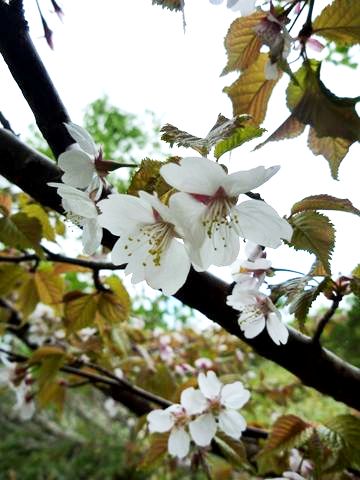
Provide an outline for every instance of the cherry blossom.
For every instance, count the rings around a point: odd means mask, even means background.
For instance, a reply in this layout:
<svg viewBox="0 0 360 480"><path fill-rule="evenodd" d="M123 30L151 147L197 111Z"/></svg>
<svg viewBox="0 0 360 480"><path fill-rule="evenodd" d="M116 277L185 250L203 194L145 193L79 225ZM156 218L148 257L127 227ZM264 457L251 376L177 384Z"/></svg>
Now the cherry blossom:
<svg viewBox="0 0 360 480"><path fill-rule="evenodd" d="M230 384L223 385L212 370L205 373L201 372L198 377L198 382L201 393L207 402L207 407L204 412L189 424L189 429L191 436L196 444L203 447L209 445L216 433L218 427L229 436L235 439L239 439L242 433L246 428L246 420L236 410L240 408L249 400L250 392L243 387L242 383L238 381Z"/></svg>
<svg viewBox="0 0 360 480"><path fill-rule="evenodd" d="M184 458L189 452L191 439L185 428L191 419L191 416L202 412L206 405L206 401L200 391L191 387L184 390L181 395L180 404L175 404L170 406L164 410L155 410L149 413L147 417L149 425L149 430L151 433L156 432L162 433L170 431L168 442L168 451L170 455L180 458Z"/></svg>
<svg viewBox="0 0 360 480"><path fill-rule="evenodd" d="M205 270L212 264L219 266L229 265L235 261L239 251L239 236L253 241L261 245L276 248L281 244L281 237L290 241L292 230L288 222L280 217L275 210L261 200L249 200L237 205L239 195L258 187L268 180L278 171L279 167L271 167L267 169L261 166L248 171L242 171L228 175L220 165L205 158L199 157L188 157L181 160L179 165L172 163L163 166L160 171L165 181L179 191L171 196L169 205L182 229L191 260L197 270Z"/></svg>
<svg viewBox="0 0 360 480"><path fill-rule="evenodd" d="M111 256L114 264L118 265L127 263L125 274L132 274L132 283L137 283L144 280L154 289L161 289L165 295L172 295L185 283L190 267L190 262L183 243L179 239L179 229L175 222L174 215L170 208L161 203L157 197L144 192L139 192L139 197L122 194L113 194L98 203L102 213L98 218L100 224L114 234L120 236L119 240L114 245Z"/></svg>
<svg viewBox="0 0 360 480"><path fill-rule="evenodd" d="M87 189L91 192L96 191L96 201L100 198L103 188L106 184L104 178L108 173L105 167L107 162L103 161L101 149L97 146L89 133L81 127L73 123L64 124L73 139L75 140L76 144L71 146L68 150L61 154L58 159L58 165L64 172L62 180L65 184L82 189Z"/></svg>
<svg viewBox="0 0 360 480"><path fill-rule="evenodd" d="M16 402L13 408L20 419L25 421L31 419L35 412L36 408L29 384L30 376L25 374L25 372L18 368L16 363L9 362L3 355L1 359L4 364L4 366L0 368L0 386L5 386L10 387L15 394L16 398Z"/></svg>
<svg viewBox="0 0 360 480"><path fill-rule="evenodd" d="M241 330L243 331L246 338L253 338L262 332L266 326L267 331L272 340L278 345L287 343L289 333L287 327L282 323L280 311L274 305L269 297L261 292L254 290L250 291L246 300L244 300L245 295L242 292L240 302L237 298L237 292L234 287L233 294L227 297L227 304L241 311L238 322Z"/></svg>
<svg viewBox="0 0 360 480"><path fill-rule="evenodd" d="M265 77L269 80L277 80L279 73L277 66L277 61L286 59L290 52L292 42L294 41L288 32L285 26L287 19L286 17L277 17L273 6L270 7L270 13L257 24L254 29L258 37L261 39L262 43L270 48L270 57L265 67Z"/></svg>
<svg viewBox="0 0 360 480"><path fill-rule="evenodd" d="M62 205L64 209L68 214L68 219L79 226L83 228L82 241L85 254L91 255L94 253L101 243L102 237L102 229L98 221L98 212L96 204L89 192L84 192L72 186L60 183L51 182L47 185L57 188L58 195L62 197Z"/></svg>

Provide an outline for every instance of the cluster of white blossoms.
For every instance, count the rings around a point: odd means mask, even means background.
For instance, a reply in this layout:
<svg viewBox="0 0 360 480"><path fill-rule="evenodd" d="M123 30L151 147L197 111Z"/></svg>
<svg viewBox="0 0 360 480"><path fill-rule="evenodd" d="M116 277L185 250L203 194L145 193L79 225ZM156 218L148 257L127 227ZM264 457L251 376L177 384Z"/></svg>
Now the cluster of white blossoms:
<svg viewBox="0 0 360 480"><path fill-rule="evenodd" d="M198 375L198 390L191 387L184 390L181 395L180 404L174 404L164 410L154 410L148 414L149 431L161 433L170 432L168 443L168 453L174 457L183 458L189 453L191 440L199 447L208 447L215 436L218 429L222 430L225 434L236 440L240 439L242 433L246 428L246 423L243 417L237 410L243 406L250 398L250 392L244 388L240 381L224 385L212 370L206 373L202 372Z"/></svg>
<svg viewBox="0 0 360 480"><path fill-rule="evenodd" d="M227 304L240 312L238 321L241 330L243 331L246 338L253 338L262 332L265 327L271 339L278 345L287 343L289 333L288 330L281 320L281 314L268 296L259 290L264 280L266 272L271 266L271 262L264 258L264 250L258 245L254 245L249 242L246 249L249 259L241 263L240 272L234 276L236 282L231 294L227 298Z"/></svg>
<svg viewBox="0 0 360 480"><path fill-rule="evenodd" d="M162 289L164 294L171 295L177 292L185 282L191 265L198 271L206 271L210 265L227 266L233 263L239 255L240 236L264 246L275 248L281 245L281 239L291 240L292 230L288 222L280 217L277 212L263 201L251 199L238 204L239 197L266 182L278 171L279 167L266 168L261 166L250 170L227 174L222 166L206 158L200 157L189 157L181 159L178 163L166 163L160 170L160 175L174 190L166 206L156 195L141 191L136 196L125 194L112 194L99 202L107 162L98 159L99 152L89 134L80 127L72 124L67 126L69 132L78 143L78 148L72 148L60 156L59 165L65 173L62 177L63 183L48 183L57 188L65 209L73 220L83 227L83 240L85 253L93 253L100 244L102 236L102 227L119 237L111 252L112 262L117 265L126 264L125 274L132 274L132 284L145 280L153 289ZM96 166L101 161L101 174Z"/></svg>
<svg viewBox="0 0 360 480"><path fill-rule="evenodd" d="M21 420L28 420L32 418L35 412L36 408L31 389L32 380L30 376L23 368L19 368L17 364L7 360L6 355L1 355L1 361L4 365L0 367L0 387L3 386L10 387L15 394L16 398L16 402L14 406L14 412L18 415Z"/></svg>

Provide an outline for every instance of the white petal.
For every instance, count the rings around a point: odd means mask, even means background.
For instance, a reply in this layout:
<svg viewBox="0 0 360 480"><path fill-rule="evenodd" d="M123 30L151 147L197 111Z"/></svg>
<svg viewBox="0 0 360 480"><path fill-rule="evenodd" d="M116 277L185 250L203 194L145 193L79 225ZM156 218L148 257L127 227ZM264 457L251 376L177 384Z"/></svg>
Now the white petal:
<svg viewBox="0 0 360 480"><path fill-rule="evenodd" d="M88 218L96 218L98 214L96 207L93 201L89 198L88 193L84 192L73 187L65 184L61 184L58 188L57 193L64 199L63 204L65 209L81 217Z"/></svg>
<svg viewBox="0 0 360 480"><path fill-rule="evenodd" d="M241 171L228 175L224 183L224 187L228 196L233 197L237 197L239 194L248 192L254 189L263 184L267 181L279 170L280 166L274 166L266 169L264 166L260 166L253 169L246 171Z"/></svg>
<svg viewBox="0 0 360 480"><path fill-rule="evenodd" d="M239 439L242 433L246 428L246 422L242 415L235 410L230 409L226 409L221 411L219 415L219 428L223 431L229 436L235 439Z"/></svg>
<svg viewBox="0 0 360 480"><path fill-rule="evenodd" d="M251 316L247 316L246 311L242 311L244 312L240 314L239 320L239 324L240 328L244 333L245 338L253 338L262 332L265 327L265 320L264 316L260 315L256 317Z"/></svg>
<svg viewBox="0 0 360 480"><path fill-rule="evenodd" d="M219 164L202 157L186 157L181 160L179 165L172 163L167 164L160 168L160 173L168 184L182 192L204 195L213 195L221 185L221 181L226 178L226 173Z"/></svg>
<svg viewBox="0 0 360 480"><path fill-rule="evenodd" d="M236 228L240 236L264 246L275 248L281 245L281 239L290 240L292 235L292 229L289 223L280 217L275 210L264 202L256 200L250 200L240 204L236 208L238 215L238 224L236 224Z"/></svg>
<svg viewBox="0 0 360 480"><path fill-rule="evenodd" d="M183 244L176 239L172 239L169 244L166 250L161 256L160 265L155 265L152 258L149 259L145 268L145 279L150 286L155 289L161 289L165 295L172 295L178 291L182 287L185 282L190 269L190 260Z"/></svg>
<svg viewBox="0 0 360 480"><path fill-rule="evenodd" d="M231 9L233 10L236 8L240 10L241 16L247 16L253 13L255 9L255 1L257 0L238 0L237 4Z"/></svg>
<svg viewBox="0 0 360 480"><path fill-rule="evenodd" d="M189 415L192 415L202 413L207 406L207 401L201 391L190 387L182 391L181 396L181 404L186 410Z"/></svg>
<svg viewBox="0 0 360 480"><path fill-rule="evenodd" d="M244 269L252 271L261 270L268 270L271 266L271 261L268 260L264 258L258 258L254 261L250 261L246 260L241 263L241 267Z"/></svg>
<svg viewBox="0 0 360 480"><path fill-rule="evenodd" d="M193 421L189 423L189 428L191 436L195 443L199 446L205 447L209 445L216 434L217 426L216 422L212 414L207 413L198 417Z"/></svg>
<svg viewBox="0 0 360 480"><path fill-rule="evenodd" d="M97 218L92 219L88 219L84 222L83 227L83 231L82 240L84 248L84 252L88 255L92 255L97 249L101 245L102 235L103 234L102 229L98 223Z"/></svg>
<svg viewBox="0 0 360 480"><path fill-rule="evenodd" d="M181 459L185 457L189 453L190 443L190 438L187 432L182 428L174 428L171 432L168 441L168 450L169 454L173 456Z"/></svg>
<svg viewBox="0 0 360 480"><path fill-rule="evenodd" d="M78 144L82 150L88 154L94 157L98 155L98 150L91 136L85 129L80 126L73 123L66 123L65 126L72 137Z"/></svg>
<svg viewBox="0 0 360 480"><path fill-rule="evenodd" d="M233 263L236 259L238 255L240 246L239 245L239 237L233 228L229 228L229 225L224 224L212 230L211 237L205 234L203 243L200 248L199 252L199 256L197 259L193 254L192 258L196 264L204 270L207 270L210 265L223 266L227 266ZM202 227L205 231L206 227Z"/></svg>
<svg viewBox="0 0 360 480"><path fill-rule="evenodd" d="M239 381L233 383L224 385L221 391L221 403L226 407L232 409L236 409L240 408L249 400L250 396L250 392L244 388L242 383Z"/></svg>
<svg viewBox="0 0 360 480"><path fill-rule="evenodd" d="M295 480L306 480L305 477L302 476L295 472L292 472L288 471L283 473L283 477L284 479Z"/></svg>
<svg viewBox="0 0 360 480"><path fill-rule="evenodd" d="M133 230L135 228L140 224L154 223L154 219L151 206L149 205L146 206L139 198L131 195L121 194L112 194L107 199L100 201L97 205L102 212L98 218L100 225L108 230L115 235L120 235Z"/></svg>
<svg viewBox="0 0 360 480"><path fill-rule="evenodd" d="M266 321L266 325L268 333L272 340L278 345L287 343L289 332L287 328L278 317L275 313L271 313Z"/></svg>
<svg viewBox="0 0 360 480"><path fill-rule="evenodd" d="M58 161L58 166L65 172L62 177L62 180L65 184L81 188L87 188L91 182L92 178L95 173L95 166L90 156L86 153L80 150L70 150L60 154Z"/></svg>
<svg viewBox="0 0 360 480"><path fill-rule="evenodd" d="M162 433L168 431L173 427L174 423L174 419L170 412L166 408L166 410L157 409L152 411L147 415L147 419L149 423L149 430L151 433L156 432Z"/></svg>
<svg viewBox="0 0 360 480"><path fill-rule="evenodd" d="M209 371L205 373L201 371L198 376L198 384L201 391L206 398L211 399L216 398L220 393L221 388L223 385L217 377L214 371Z"/></svg>

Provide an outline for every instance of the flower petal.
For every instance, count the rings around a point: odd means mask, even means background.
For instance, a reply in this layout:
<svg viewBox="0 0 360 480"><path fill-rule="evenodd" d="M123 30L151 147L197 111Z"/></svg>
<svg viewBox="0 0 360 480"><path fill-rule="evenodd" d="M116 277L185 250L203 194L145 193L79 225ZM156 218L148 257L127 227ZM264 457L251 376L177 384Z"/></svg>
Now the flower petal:
<svg viewBox="0 0 360 480"><path fill-rule="evenodd" d="M65 184L81 188L87 188L91 182L92 178L95 173L95 166L90 156L86 153L80 150L73 149L60 154L58 161L58 166L65 172L62 177L62 180Z"/></svg>
<svg viewBox="0 0 360 480"><path fill-rule="evenodd" d="M228 196L232 197L236 197L240 194L248 192L254 189L263 184L267 181L276 173L277 173L280 167L278 166L274 166L266 169L265 167L260 166L250 170L236 172L227 176L223 184L225 189Z"/></svg>
<svg viewBox="0 0 360 480"><path fill-rule="evenodd" d="M149 258L146 263L145 272L145 279L150 286L155 289L161 289L165 295L172 295L178 291L182 287L185 282L190 269L190 260L183 244L174 238L173 238L168 245L165 251L162 253L159 265L155 265L153 259Z"/></svg>
<svg viewBox="0 0 360 480"><path fill-rule="evenodd" d="M71 123L65 123L65 126L73 139L77 142L81 149L88 154L94 157L98 155L98 149L91 136L85 129L80 126L70 122Z"/></svg>
<svg viewBox="0 0 360 480"><path fill-rule="evenodd" d="M160 168L160 173L167 183L182 192L203 195L213 195L221 185L222 180L226 179L226 174L220 165L204 157L186 157L181 160L179 165L173 163L169 163Z"/></svg>
<svg viewBox="0 0 360 480"><path fill-rule="evenodd" d="M250 396L250 392L244 388L242 383L239 381L233 383L224 385L221 391L221 403L226 407L232 409L236 409L240 408L249 400Z"/></svg>
<svg viewBox="0 0 360 480"><path fill-rule="evenodd" d="M219 428L223 431L229 436L235 439L239 439L242 433L246 428L246 422L242 415L235 410L230 409L226 409L221 411L219 415Z"/></svg>
<svg viewBox="0 0 360 480"><path fill-rule="evenodd" d="M181 459L185 457L189 453L190 445L190 438L187 432L182 428L174 428L171 432L168 441L168 450L169 454L173 456Z"/></svg>
<svg viewBox="0 0 360 480"><path fill-rule="evenodd" d="M148 203L147 205L137 197L124 194L112 194L106 199L101 201L97 204L102 213L98 216L99 224L115 235L121 235L127 232L133 231L140 224L154 223L154 219L151 206Z"/></svg>
<svg viewBox="0 0 360 480"><path fill-rule="evenodd" d="M274 342L278 345L287 343L289 332L287 328L278 317L275 313L271 313L268 318L266 322L266 327L269 335Z"/></svg>
<svg viewBox="0 0 360 480"><path fill-rule="evenodd" d="M239 324L240 328L244 333L245 338L253 338L262 332L265 327L265 319L263 315L261 315L254 317L253 314L247 314L246 310L242 310L244 311L240 315L239 320Z"/></svg>
<svg viewBox="0 0 360 480"><path fill-rule="evenodd" d="M215 420L212 414L208 413L209 414L204 414L198 417L194 420L189 423L190 434L195 443L199 446L205 447L209 445L214 437L216 433L217 429L217 425Z"/></svg>
<svg viewBox="0 0 360 480"><path fill-rule="evenodd" d="M147 415L147 419L149 423L149 430L151 433L156 432L162 433L168 431L173 427L174 423L174 419L170 412L166 408L166 410L157 409L152 411Z"/></svg>
<svg viewBox="0 0 360 480"><path fill-rule="evenodd" d="M92 255L97 249L101 243L103 233L102 229L98 223L97 218L92 219L88 219L83 222L83 231L82 240L84 248L84 252L88 255Z"/></svg>
<svg viewBox="0 0 360 480"><path fill-rule="evenodd" d="M203 412L207 406L207 401L201 391L190 387L182 391L180 403L186 410L189 415L199 414Z"/></svg>
<svg viewBox="0 0 360 480"><path fill-rule="evenodd" d="M292 235L292 229L289 223L280 217L275 210L264 202L257 200L248 200L235 207L238 214L238 223L234 225L240 236L264 246L275 248L281 245L281 238L290 240Z"/></svg>
<svg viewBox="0 0 360 480"><path fill-rule="evenodd" d="M217 377L215 373L211 370L205 373L201 371L198 376L198 384L200 389L202 393L206 398L211 399L216 398L220 393L221 388L223 385Z"/></svg>

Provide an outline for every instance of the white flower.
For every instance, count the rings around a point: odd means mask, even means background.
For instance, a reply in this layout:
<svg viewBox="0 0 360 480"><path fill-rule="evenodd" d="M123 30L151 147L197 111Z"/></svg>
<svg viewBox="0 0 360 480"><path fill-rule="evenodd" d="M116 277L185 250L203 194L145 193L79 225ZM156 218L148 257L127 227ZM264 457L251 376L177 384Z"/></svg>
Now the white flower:
<svg viewBox="0 0 360 480"><path fill-rule="evenodd" d="M151 433L156 432L162 433L170 431L168 442L168 451L170 455L180 458L184 458L189 453L190 445L190 437L185 428L191 419L191 415L195 415L201 413L206 406L206 401L201 392L191 387L184 390L181 395L181 404L174 404L164 410L155 410L149 413L147 417L149 424L149 430Z"/></svg>
<svg viewBox="0 0 360 480"><path fill-rule="evenodd" d="M196 359L194 363L194 366L199 370L207 370L213 367L213 361L210 359L206 357L201 357L197 359Z"/></svg>
<svg viewBox="0 0 360 480"><path fill-rule="evenodd" d="M241 15L244 16L250 15L254 10L255 6L255 1L257 0L227 0L227 8L228 8L234 11L238 11L240 10ZM210 0L211 3L215 5L221 4L223 0Z"/></svg>
<svg viewBox="0 0 360 480"><path fill-rule="evenodd" d="M283 476L270 479L264 479L267 480L305 480L307 479L297 473L289 471L286 472L283 472Z"/></svg>
<svg viewBox="0 0 360 480"><path fill-rule="evenodd" d="M241 309L241 311L238 322L241 330L243 331L246 338L253 338L262 332L266 326L267 331L272 340L278 345L287 343L289 333L287 328L282 322L280 312L274 305L268 296L260 292L256 292L253 297L246 302L242 302L243 306L234 306L238 304L232 299L227 298L227 303L237 309ZM251 297L251 292L249 296Z"/></svg>
<svg viewBox="0 0 360 480"><path fill-rule="evenodd" d="M36 409L35 403L33 399L33 395L32 395L28 386L24 380L18 386L14 388L16 396L16 403L14 406L14 411L19 415L20 419L26 421L31 419L35 413Z"/></svg>
<svg viewBox="0 0 360 480"><path fill-rule="evenodd" d="M72 186L59 183L51 182L47 185L57 188L58 195L62 197L62 205L65 211L69 213L68 218L76 224L83 228L82 241L84 248L84 252L90 256L94 253L101 243L102 237L102 229L98 221L98 211L95 203L90 193L79 190Z"/></svg>
<svg viewBox="0 0 360 480"><path fill-rule="evenodd" d="M178 239L179 235L174 220L174 215L168 207L161 203L157 197L144 192L139 192L139 197L122 194L114 194L98 203L102 213L99 217L99 223L115 235L121 236L112 249L112 262L117 265L127 263L125 274L132 274L132 283L137 283L144 280L154 289L161 289L165 295L172 295L185 283L190 267L190 262L183 243Z"/></svg>
<svg viewBox="0 0 360 480"><path fill-rule="evenodd" d="M85 129L73 123L64 124L71 136L77 143L77 147L72 146L58 157L58 165L64 172L62 180L65 184L83 189L89 188L89 191L97 190L97 199L100 198L101 193L104 183L103 177L106 172L97 169L97 164L103 164L101 149L98 148L90 135Z"/></svg>
<svg viewBox="0 0 360 480"><path fill-rule="evenodd" d="M207 401L207 408L205 412L189 423L189 428L191 436L196 444L200 446L208 446L215 435L218 427L229 436L235 439L239 439L242 433L246 428L246 424L245 420L237 410L243 406L248 400L250 396L250 392L243 387L242 383L238 381L230 384L223 385L212 370L205 373L201 372L198 377L198 382L201 393Z"/></svg>
<svg viewBox="0 0 360 480"><path fill-rule="evenodd" d="M170 206L182 228L190 257L196 269L205 270L212 264L219 266L225 266L234 262L239 252L239 236L249 239L261 245L276 248L281 244L281 237L290 240L292 232L291 226L264 202L257 200L249 200L237 205L237 201L240 194L245 193L263 184L277 172L280 167L273 167L266 169L262 167L227 175L220 165L205 158L200 157L188 157L181 160L179 165L172 163L163 166L160 171L167 183L180 191L172 195L170 199Z"/></svg>

